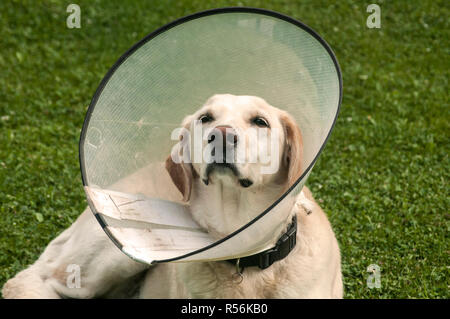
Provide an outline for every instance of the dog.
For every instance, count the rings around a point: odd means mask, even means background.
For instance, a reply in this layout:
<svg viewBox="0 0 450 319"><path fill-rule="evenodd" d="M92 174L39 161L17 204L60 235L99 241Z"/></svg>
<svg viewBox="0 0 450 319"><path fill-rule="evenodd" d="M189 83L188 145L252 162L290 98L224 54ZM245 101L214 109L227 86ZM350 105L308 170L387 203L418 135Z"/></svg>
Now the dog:
<svg viewBox="0 0 450 319"><path fill-rule="evenodd" d="M303 187L286 210L287 219L283 222L280 233L273 233L274 238L279 238L288 227L294 215L297 219L296 245L288 255L265 269L254 267L245 268L241 280L236 280L236 266L226 261L163 263L150 266L134 261L121 252L103 231L89 208L67 229L52 241L35 263L6 282L2 290L3 298L260 298L343 298L343 289L339 246L327 217L315 200L307 187ZM182 128L190 134L189 138L182 137L163 165L168 174L161 174L157 185L173 194L173 200L185 202L194 220L214 238L219 239L233 232L253 219L278 199L301 175L303 150L301 129L288 113L268 104L264 99L254 96L237 96L229 94L215 94L198 111L182 120ZM262 174L267 164L257 160L252 162L247 161L252 149L270 141L276 141L274 149L270 149L271 159L276 162L276 169ZM214 141L222 141L221 145L205 152L207 160L191 161L195 153L193 131L195 125L200 125L204 132L209 132L198 145L205 149ZM131 192L140 192L149 186L135 183L134 179L144 180L155 167L142 169L120 182ZM79 287L68 287L67 280L71 274L67 267L74 264L79 266L81 279ZM251 128L263 130L267 135L256 143L249 142ZM235 161L238 145L243 145L244 154L242 162ZM216 160L220 150L224 161Z"/></svg>

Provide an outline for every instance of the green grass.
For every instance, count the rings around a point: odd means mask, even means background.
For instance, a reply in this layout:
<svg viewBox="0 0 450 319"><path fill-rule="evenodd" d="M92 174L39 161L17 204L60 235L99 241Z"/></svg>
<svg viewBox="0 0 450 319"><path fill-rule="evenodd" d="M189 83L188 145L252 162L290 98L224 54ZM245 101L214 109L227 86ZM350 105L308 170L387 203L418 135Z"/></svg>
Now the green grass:
<svg viewBox="0 0 450 319"><path fill-rule="evenodd" d="M449 120L448 89L450 4L446 1L373 1L381 6L381 29L369 29L365 26L366 8L372 1L227 1L211 0L179 1L76 1L82 9L82 29L69 29L65 27L67 1L0 1L0 285L35 260L50 240L71 224L86 205L78 164L78 140L86 109L97 86L114 61L133 44L158 27L184 15L215 7L239 5L267 8L287 14L304 22L320 33L334 49L343 71L344 87L343 105L334 132L307 183L328 215L336 233L341 249L346 298L450 298L449 229ZM381 289L368 289L366 283L368 266L373 263L381 267Z"/></svg>

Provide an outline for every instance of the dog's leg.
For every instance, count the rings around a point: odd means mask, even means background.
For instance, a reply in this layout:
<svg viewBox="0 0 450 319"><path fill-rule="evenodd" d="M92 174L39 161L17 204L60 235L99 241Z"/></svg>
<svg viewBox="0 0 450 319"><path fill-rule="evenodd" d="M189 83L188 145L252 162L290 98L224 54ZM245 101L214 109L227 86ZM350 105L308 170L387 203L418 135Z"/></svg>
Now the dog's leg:
<svg viewBox="0 0 450 319"><path fill-rule="evenodd" d="M37 261L28 268L22 271L4 285L2 292L4 298L57 298L61 297L76 298L88 298L104 296L111 290L116 290L122 285L127 286L129 280L135 280L137 274L147 269L148 266L133 261L120 251L110 240L101 228L90 210L86 209L78 220L51 242Z"/></svg>

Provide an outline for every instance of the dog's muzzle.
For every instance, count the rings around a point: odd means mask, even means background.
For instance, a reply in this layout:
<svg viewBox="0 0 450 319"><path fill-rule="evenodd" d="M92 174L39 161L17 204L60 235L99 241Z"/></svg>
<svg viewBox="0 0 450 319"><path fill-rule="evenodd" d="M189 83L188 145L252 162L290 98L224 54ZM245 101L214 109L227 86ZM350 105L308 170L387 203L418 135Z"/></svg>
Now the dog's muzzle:
<svg viewBox="0 0 450 319"><path fill-rule="evenodd" d="M249 178L240 178L241 175L235 163L235 154L239 138L235 130L229 126L217 126L209 133L208 142L212 147L211 152L211 156L215 160L209 164L208 163L203 181L205 185L209 185L210 174L213 172L223 173L232 172L238 179L240 185L245 188L250 187L253 183Z"/></svg>
<svg viewBox="0 0 450 319"><path fill-rule="evenodd" d="M211 156L216 158L215 162L221 164L219 163L224 163L233 164L235 161L235 154L236 148L238 141L238 136L235 130L229 126L217 126L209 133L208 140L208 144L211 144L213 147L211 151Z"/></svg>

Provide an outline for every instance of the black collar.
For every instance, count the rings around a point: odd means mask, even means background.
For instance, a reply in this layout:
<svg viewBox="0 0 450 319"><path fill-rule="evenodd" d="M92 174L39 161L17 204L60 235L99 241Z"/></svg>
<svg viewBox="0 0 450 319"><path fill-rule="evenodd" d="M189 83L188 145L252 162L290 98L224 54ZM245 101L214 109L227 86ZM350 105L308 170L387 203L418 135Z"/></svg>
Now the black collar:
<svg viewBox="0 0 450 319"><path fill-rule="evenodd" d="M275 262L280 260L284 258L292 251L296 244L297 220L295 214L291 223L288 227L287 231L281 236L274 247L270 249L264 251L257 254L237 259L230 259L225 261L233 264L237 264L239 262L238 266L242 268L255 266L261 269L265 269L272 265Z"/></svg>

